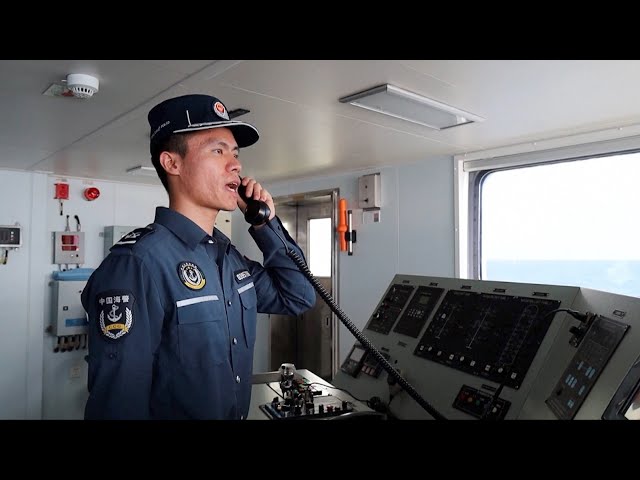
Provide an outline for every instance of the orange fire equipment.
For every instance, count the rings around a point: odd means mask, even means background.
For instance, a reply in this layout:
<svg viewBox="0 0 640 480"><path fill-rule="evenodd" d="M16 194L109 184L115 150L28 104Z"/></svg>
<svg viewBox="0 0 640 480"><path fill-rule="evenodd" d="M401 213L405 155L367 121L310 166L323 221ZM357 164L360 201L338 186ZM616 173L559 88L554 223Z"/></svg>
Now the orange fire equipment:
<svg viewBox="0 0 640 480"><path fill-rule="evenodd" d="M346 199L339 199L339 218L338 225L337 229L340 242L340 251L347 251L347 244L345 234L347 230L347 203Z"/></svg>

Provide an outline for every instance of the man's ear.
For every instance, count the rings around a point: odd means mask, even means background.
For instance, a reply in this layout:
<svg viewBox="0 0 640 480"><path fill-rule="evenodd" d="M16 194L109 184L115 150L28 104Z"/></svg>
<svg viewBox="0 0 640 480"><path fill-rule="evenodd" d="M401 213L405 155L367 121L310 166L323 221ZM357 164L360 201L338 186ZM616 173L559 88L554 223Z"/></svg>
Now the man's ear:
<svg viewBox="0 0 640 480"><path fill-rule="evenodd" d="M181 159L179 155L167 151L163 151L160 155L159 160L160 164L167 173L167 175L180 175L181 165Z"/></svg>

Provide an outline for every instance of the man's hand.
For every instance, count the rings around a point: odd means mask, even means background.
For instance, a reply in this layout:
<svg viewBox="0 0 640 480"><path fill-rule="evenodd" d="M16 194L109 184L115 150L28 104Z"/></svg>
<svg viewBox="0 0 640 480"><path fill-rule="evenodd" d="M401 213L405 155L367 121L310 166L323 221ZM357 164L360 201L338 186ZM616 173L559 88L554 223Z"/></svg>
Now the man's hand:
<svg viewBox="0 0 640 480"><path fill-rule="evenodd" d="M266 202L271 212L269 219L270 221L275 215L275 206L271 194L265 189L254 179L250 177L243 177L241 184L246 187L245 192L247 198ZM246 211L247 205L245 201L238 195L238 200L237 202L239 207L243 213Z"/></svg>

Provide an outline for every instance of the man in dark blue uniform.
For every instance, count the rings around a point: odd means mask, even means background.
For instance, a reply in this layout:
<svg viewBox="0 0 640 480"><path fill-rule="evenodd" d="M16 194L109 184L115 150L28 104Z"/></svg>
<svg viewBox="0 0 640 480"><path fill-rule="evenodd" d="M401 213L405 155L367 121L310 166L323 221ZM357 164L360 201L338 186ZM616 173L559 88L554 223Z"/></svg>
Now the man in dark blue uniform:
<svg viewBox="0 0 640 480"><path fill-rule="evenodd" d="M130 233L113 246L110 253L91 277L82 294L82 303L89 316L88 388L90 393L85 412L85 419L245 419L249 410L257 312L298 315L312 307L315 301L314 289L287 254L285 248L302 253L276 216L272 196L256 181L248 177L240 178L239 148L250 146L258 140L258 131L247 123L229 120L227 109L219 99L206 95L187 95L163 101L149 112L151 157L158 174L169 195L169 208L157 207L154 223ZM248 208L237 192L240 183L246 187L246 198L265 201L270 209L269 224L250 226L249 231L263 254L264 265L243 257L223 234L214 228L217 212Z"/></svg>

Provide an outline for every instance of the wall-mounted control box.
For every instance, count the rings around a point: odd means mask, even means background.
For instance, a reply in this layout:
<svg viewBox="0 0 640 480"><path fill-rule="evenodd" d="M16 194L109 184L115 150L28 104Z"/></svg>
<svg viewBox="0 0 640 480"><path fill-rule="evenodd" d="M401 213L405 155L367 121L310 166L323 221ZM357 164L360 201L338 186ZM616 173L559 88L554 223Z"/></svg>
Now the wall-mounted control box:
<svg viewBox="0 0 640 480"><path fill-rule="evenodd" d="M381 205L381 194L380 190L381 180L380 172L359 177L358 182L358 206L364 210L369 210L380 209Z"/></svg>
<svg viewBox="0 0 640 480"><path fill-rule="evenodd" d="M85 252L84 232L75 232L66 231L62 232L54 232L54 264L85 264Z"/></svg>
<svg viewBox="0 0 640 480"><path fill-rule="evenodd" d="M22 242L21 227L16 225L11 226L0 226L0 248L17 248L21 246Z"/></svg>
<svg viewBox="0 0 640 480"><path fill-rule="evenodd" d="M57 336L75 335L87 333L87 326L88 324L86 314L81 302L81 294L87 283L86 281L53 281L52 284L53 289L52 294L52 333Z"/></svg>

